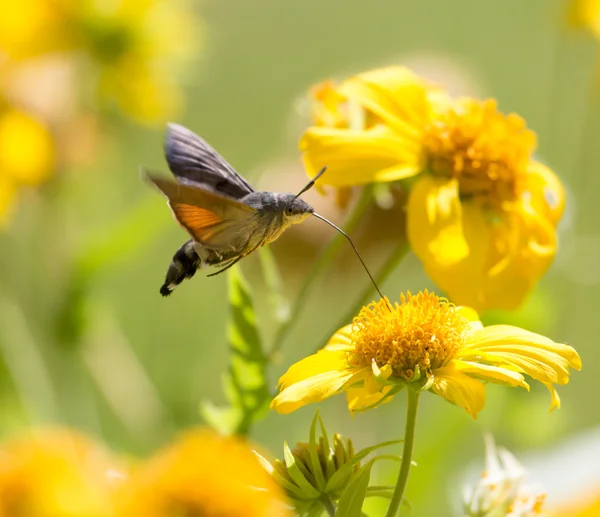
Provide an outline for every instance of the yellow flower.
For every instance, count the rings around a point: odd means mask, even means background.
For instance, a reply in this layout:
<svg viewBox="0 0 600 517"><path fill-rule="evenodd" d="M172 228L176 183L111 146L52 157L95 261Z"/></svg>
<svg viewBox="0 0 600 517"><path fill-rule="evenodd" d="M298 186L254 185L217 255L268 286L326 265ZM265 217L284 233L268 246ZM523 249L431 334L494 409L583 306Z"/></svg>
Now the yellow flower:
<svg viewBox="0 0 600 517"><path fill-rule="evenodd" d="M600 38L600 0L571 0L569 7L569 21L576 26L587 28L596 38Z"/></svg>
<svg viewBox="0 0 600 517"><path fill-rule="evenodd" d="M55 152L53 139L47 128L39 121L23 111L8 108L0 112L0 224L7 218L19 187L36 185L47 179L53 170L55 163Z"/></svg>
<svg viewBox="0 0 600 517"><path fill-rule="evenodd" d="M190 516L215 517L274 517L289 515L284 507L280 490L269 474L262 468L258 460L246 443L233 437L222 437L209 430L199 429L187 433L174 443L140 466L125 486L117 516L170 517Z"/></svg>
<svg viewBox="0 0 600 517"><path fill-rule="evenodd" d="M15 63L31 57L41 57L58 53L77 56L78 64L84 67L79 76L93 84L103 101L113 104L138 121L148 123L162 122L178 114L182 105L182 93L177 80L181 68L196 51L203 28L201 21L184 0L166 2L159 0L122 0L114 2L63 0L23 0L23 2L12 2L0 18L0 49Z"/></svg>
<svg viewBox="0 0 600 517"><path fill-rule="evenodd" d="M203 27L201 21L182 1L163 2L158 0L123 0L107 7L106 3L87 3L76 12L77 22L83 32L83 44L100 71L98 90L106 100L115 102L119 108L140 122L157 123L177 115L182 108L182 93L176 80L180 66L194 55Z"/></svg>
<svg viewBox="0 0 600 517"><path fill-rule="evenodd" d="M0 21L0 49L8 58L20 60L59 50L66 50L73 42L73 31L66 12L75 5L75 0L20 0L16 2L4 2Z"/></svg>
<svg viewBox="0 0 600 517"><path fill-rule="evenodd" d="M581 500L574 501L569 504L564 504L547 513L547 517L596 517L600 515L600 490L596 489L596 491L589 494L589 496L581 498Z"/></svg>
<svg viewBox="0 0 600 517"><path fill-rule="evenodd" d="M311 402L318 402L345 390L350 411L363 410L387 401L406 386L416 389L428 390L463 408L475 418L485 403L484 381L529 389L524 374L542 383L549 389L552 399L551 410L561 405L554 384L565 385L569 379L570 368L581 369L581 361L576 351L568 345L556 343L549 338L509 325L482 326L474 309L456 306L426 290L413 296L409 293L392 306L386 298L363 308L353 322L337 331L322 350L294 364L279 380L281 391L270 405L280 413L289 413Z"/></svg>
<svg viewBox="0 0 600 517"><path fill-rule="evenodd" d="M321 166L328 165L328 170L320 182L338 187L411 179L407 215L407 233L412 249L423 262L427 273L454 301L477 309L517 307L551 263L556 251L556 226L564 208L564 192L560 182L550 169L532 159L537 139L517 114L504 115L497 110L495 102L470 99L453 100L405 68L391 67L361 74L342 83L337 91L349 107L358 105L362 107L362 116L354 115L352 110L337 106L335 113L346 118L346 125L325 126L319 125L309 128L302 137L300 144L308 174L313 176Z"/></svg>
<svg viewBox="0 0 600 517"><path fill-rule="evenodd" d="M87 438L73 431L57 429L33 432L29 435L7 441L0 446L0 517L112 517L114 498L118 485L120 474L115 468L115 463L100 447Z"/></svg>

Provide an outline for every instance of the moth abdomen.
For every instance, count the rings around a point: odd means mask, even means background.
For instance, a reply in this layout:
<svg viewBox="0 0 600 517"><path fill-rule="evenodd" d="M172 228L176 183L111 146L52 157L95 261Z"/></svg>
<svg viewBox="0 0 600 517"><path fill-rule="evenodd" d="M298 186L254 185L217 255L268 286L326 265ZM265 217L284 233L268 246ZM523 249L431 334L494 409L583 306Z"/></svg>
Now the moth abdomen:
<svg viewBox="0 0 600 517"><path fill-rule="evenodd" d="M160 287L160 294L163 296L169 296L172 292L184 279L193 277L196 271L201 265L201 261L194 248L193 241L190 240L180 247L174 255L166 275L164 284Z"/></svg>

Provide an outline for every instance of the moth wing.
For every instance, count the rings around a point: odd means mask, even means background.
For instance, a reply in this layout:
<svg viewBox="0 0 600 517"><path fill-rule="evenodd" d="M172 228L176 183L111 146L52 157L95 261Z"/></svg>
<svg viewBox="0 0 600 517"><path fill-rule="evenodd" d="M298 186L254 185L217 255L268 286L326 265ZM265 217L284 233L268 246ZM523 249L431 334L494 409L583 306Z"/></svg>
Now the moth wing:
<svg viewBox="0 0 600 517"><path fill-rule="evenodd" d="M258 211L235 200L202 189L146 174L146 178L158 188L168 199L169 205L177 221L185 228L195 241L212 248L226 247L230 245L239 232L246 228Z"/></svg>
<svg viewBox="0 0 600 517"><path fill-rule="evenodd" d="M255 191L248 182L236 172L231 165L201 137L181 125L170 123L167 127L167 132L165 142L165 155L170 169L178 181L184 184L199 186L203 188L227 195L235 199L239 199Z"/></svg>

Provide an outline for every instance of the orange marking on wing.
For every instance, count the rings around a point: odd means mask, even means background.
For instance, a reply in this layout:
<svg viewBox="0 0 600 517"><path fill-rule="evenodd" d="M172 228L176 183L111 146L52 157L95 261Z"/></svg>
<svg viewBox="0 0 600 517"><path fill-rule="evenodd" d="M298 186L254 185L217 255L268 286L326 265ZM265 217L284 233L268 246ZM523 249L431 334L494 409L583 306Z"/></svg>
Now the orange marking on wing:
<svg viewBox="0 0 600 517"><path fill-rule="evenodd" d="M211 229L223 221L223 219L213 212L207 209L198 207L193 205L183 204L173 204L172 208L178 221L201 242L206 233Z"/></svg>

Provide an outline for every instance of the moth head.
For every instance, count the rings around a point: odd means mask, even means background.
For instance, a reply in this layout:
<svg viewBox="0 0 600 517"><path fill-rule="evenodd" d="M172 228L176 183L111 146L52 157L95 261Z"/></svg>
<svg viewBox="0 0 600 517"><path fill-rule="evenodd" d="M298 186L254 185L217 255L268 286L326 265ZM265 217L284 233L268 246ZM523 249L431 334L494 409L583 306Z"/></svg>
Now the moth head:
<svg viewBox="0 0 600 517"><path fill-rule="evenodd" d="M298 197L290 194L283 212L285 217L290 223L295 224L302 222L312 215L314 212L314 208L306 202Z"/></svg>

